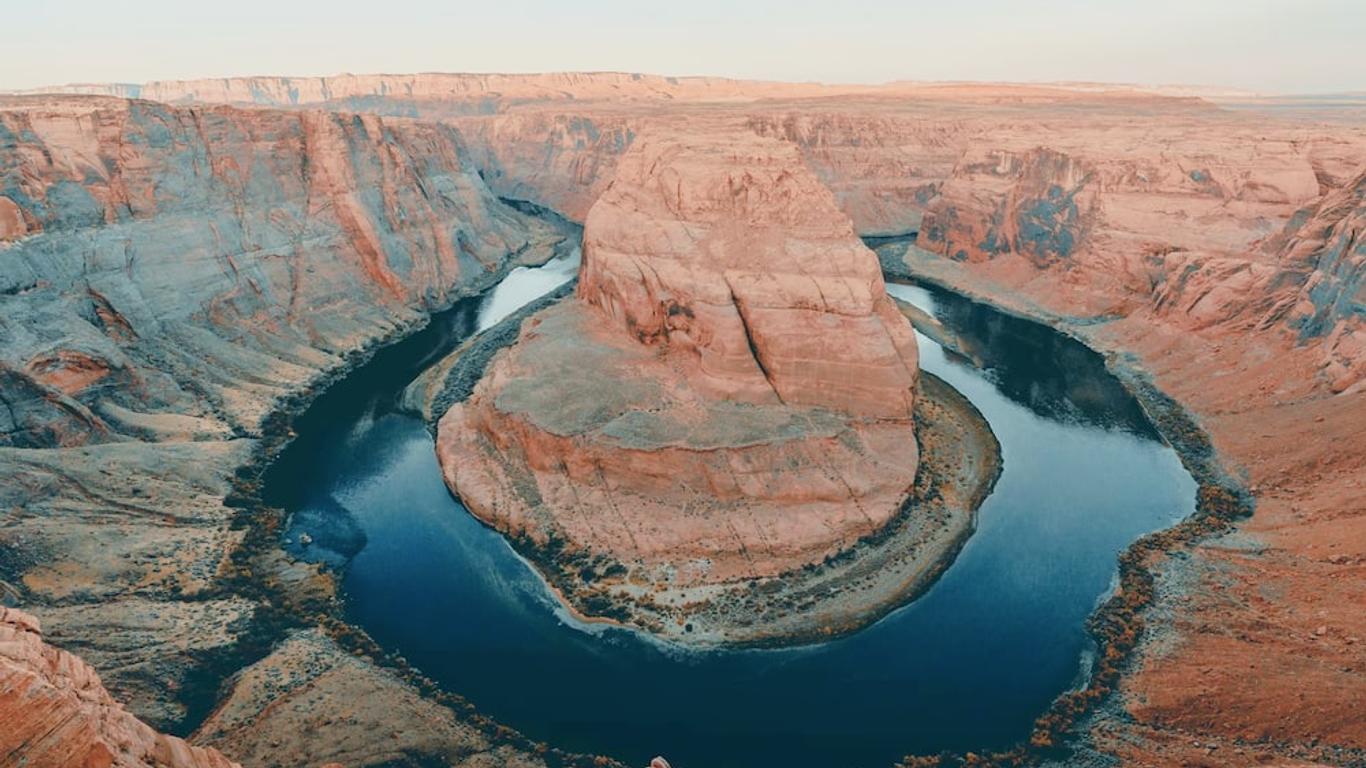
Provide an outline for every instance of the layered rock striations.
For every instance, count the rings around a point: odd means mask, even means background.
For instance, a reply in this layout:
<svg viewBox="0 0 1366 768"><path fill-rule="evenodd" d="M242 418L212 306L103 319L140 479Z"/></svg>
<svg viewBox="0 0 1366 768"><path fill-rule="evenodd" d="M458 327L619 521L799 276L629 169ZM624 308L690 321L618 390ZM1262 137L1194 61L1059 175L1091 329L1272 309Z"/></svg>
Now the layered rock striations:
<svg viewBox="0 0 1366 768"><path fill-rule="evenodd" d="M1293 150L1293 138L1280 143L1262 138L1255 149L1226 146L1222 152L1179 157L1147 148L1103 154L1096 147L971 153L960 162L925 215L917 246L954 261L974 263L987 279L1043 297L1072 317L1103 318L1148 312L1171 327L1226 335L1274 332L1289 346L1316 348L1322 358L1317 380L1335 392L1363 381L1366 363L1361 337L1361 254L1354 222L1360 216L1361 174L1350 171L1342 185L1324 195L1321 184L1351 167Z"/></svg>
<svg viewBox="0 0 1366 768"><path fill-rule="evenodd" d="M243 536L224 502L235 468L252 457L266 404L341 366L358 344L399 332L515 255L543 249L488 190L585 217L644 135L748 132L791 141L862 235L919 234L919 247L883 249L885 264L1058 323L1152 380L1200 417L1220 455L1255 487L1257 514L1237 528L1158 566L1158 606L1115 707L1096 716L1088 743L1136 764L1237 758L1347 761L1359 749L1361 611L1352 611L1361 567L1362 383L1360 194L1366 132L1349 110L1315 111L1312 123L1246 105L1226 112L1204 102L1089 87L894 84L880 88L759 87L619 75L543 77L430 76L243 79L71 90L292 107L297 113L189 108L107 99L5 98L0 114L0 429L7 446L84 445L55 451L0 446L0 508L15 510L0 524L0 596L40 613L51 639L89 656L130 709L164 729L185 722L184 692L203 685L204 660L232 651L259 606L225 588L223 567ZM536 422L536 389L471 402L466 417L500 429L525 416L503 445L530 445L545 460L589 450L560 437L635 400L667 404L679 424L721 424L719 432L660 430L654 413L624 421L598 441L635 473L681 475L674 457L729 451L724 478L778 454L744 442L759 430L802 467L802 447L831 434L856 434L844 416L745 422L754 414L823 407L708 400L721 384L776 402L779 391L724 340L714 344L676 314L648 346L623 330L626 320L575 304L540 316L495 366L507 383L545 364L601 396L564 422ZM384 760L340 719L325 727L299 714L317 703L353 700L360 680L374 730L417 693L307 635L284 644L240 680L206 735L233 753L285 765L318 755ZM298 708L273 707L276 677L317 653L338 670L292 689ZM456 733L399 744L406 753L466 754L476 742ZM592 465L517 474L507 498ZM437 266L445 227L458 251L477 254L460 273ZM666 366L688 391L648 389L651 366ZM443 126L349 114L354 112L444 119ZM312 590L316 579L285 563L291 585ZM557 531L555 518L531 516L522 530ZM787 560L759 548L756 570ZM553 337L591 340L567 353ZM711 406L728 409L717 419L691 415ZM843 439L821 455L853 455ZM349 113L306 115L306 104ZM668 511L703 519L694 504ZM686 355L666 352L676 331ZM687 579L711 574L698 558ZM648 374L618 378L616 366Z"/></svg>
<svg viewBox="0 0 1366 768"><path fill-rule="evenodd" d="M636 580L677 585L713 584L775 575L826 558L883 527L902 508L916 477L918 452L912 419L918 370L914 333L884 292L877 261L790 144L741 133L719 137L663 137L637 140L587 220L578 296L528 319L516 344L496 357L469 400L453 407L439 422L438 449L447 482L475 515L516 538L625 566Z"/></svg>
<svg viewBox="0 0 1366 768"><path fill-rule="evenodd" d="M622 160L610 189L593 208L587 220L578 296L639 341L696 362L699 388L732 400L818 406L874 418L909 418L918 368L914 336L884 291L880 268L824 186L804 167L794 145L740 135L680 139L642 145Z"/></svg>
<svg viewBox="0 0 1366 768"><path fill-rule="evenodd" d="M117 436L217 436L257 432L272 401L342 361L343 354L419 321L423 313L492 280L506 259L554 236L539 224L496 201L464 158L459 138L451 128L337 114L173 108L147 102L34 97L7 101L0 117L0 305L9 321L0 331L0 375L6 380L0 444L37 447L106 441Z"/></svg>
<svg viewBox="0 0 1366 768"><path fill-rule="evenodd" d="M278 550L266 515L252 508L249 525L239 507L245 468L287 436L280 416L380 343L420 327L429 313L497 282L513 265L546 260L564 241L564 233L499 201L481 180L454 128L367 115L185 107L108 98L36 96L0 99L0 477L0 602L20 605L43 621L49 640L82 655L129 710L161 730L187 734L206 713L235 666L266 653L279 617L274 589L287 582L291 611L327 603L331 580ZM389 681L378 701L416 696L401 680ZM260 764L298 765L312 756L281 752ZM12 747L11 732L0 726L0 750Z"/></svg>
<svg viewBox="0 0 1366 768"><path fill-rule="evenodd" d="M647 130L650 122L635 113L544 110L521 111L493 116L462 117L448 121L458 127L483 178L500 196L534 202L581 222L613 178L618 160L626 153L639 131Z"/></svg>
<svg viewBox="0 0 1366 768"><path fill-rule="evenodd" d="M1269 303L1259 320L1261 327L1273 327L1282 322L1295 331L1300 343L1319 343L1325 356L1321 371L1333 391L1342 392L1366 380L1366 165L1361 172L1341 187L1296 213L1282 233L1266 241L1264 249L1275 256L1275 271L1264 291L1266 299L1251 304L1256 310Z"/></svg>
<svg viewBox="0 0 1366 768"><path fill-rule="evenodd" d="M0 763L35 768L138 768L155 765L165 768L240 768L216 750L190 745L180 738L159 733L127 711L107 693L97 673L81 659L44 643L38 620L24 612L0 606Z"/></svg>

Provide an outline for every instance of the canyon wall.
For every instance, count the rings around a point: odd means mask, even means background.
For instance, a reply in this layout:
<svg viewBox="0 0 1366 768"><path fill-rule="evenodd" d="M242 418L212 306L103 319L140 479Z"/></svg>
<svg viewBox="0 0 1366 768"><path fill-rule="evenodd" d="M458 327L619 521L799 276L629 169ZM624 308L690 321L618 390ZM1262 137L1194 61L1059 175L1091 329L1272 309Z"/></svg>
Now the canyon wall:
<svg viewBox="0 0 1366 768"><path fill-rule="evenodd" d="M496 357L469 400L454 406L439 422L438 451L448 483L476 515L512 536L620 562L640 580L683 586L773 576L832 555L882 527L900 510L916 478L917 450L912 415L919 366L913 332L886 295L876 257L858 239L833 197L805 167L794 146L741 130L720 136L663 134L636 141L619 163L614 181L588 214L577 297L528 319L516 344Z"/></svg>
<svg viewBox="0 0 1366 768"><path fill-rule="evenodd" d="M244 523L241 484L260 451L286 437L279 414L354 365L367 349L422 325L429 313L493 284L517 264L542 262L567 245L566 232L501 203L481 180L454 128L353 114L169 106L150 102L73 96L0 98L0 402L0 604L19 604L43 622L48 641L80 654L131 712L159 729L186 736L212 708L227 677L252 660L274 665L281 622L302 621L332 600L332 578L285 556L269 531L269 515L253 507ZM410 684L331 643L320 643L309 657L361 673L375 720L421 696ZM400 753L466 755L484 736L443 707L429 705L449 722L441 734L390 743ZM325 752L347 760L346 749L365 750L364 739L340 739L341 724L319 740L296 737L289 749L252 752L255 765L300 765ZM221 739L236 757L261 735L294 727L267 717L199 738ZM80 749L104 710L87 709L53 734L54 750ZM311 683L308 695L326 698L325 718L344 706L348 678ZM0 749L11 747L10 732L0 726Z"/></svg>
<svg viewBox="0 0 1366 768"><path fill-rule="evenodd" d="M1276 269L1264 289L1264 302L1251 302L1251 313L1260 327L1268 327L1283 322L1297 332L1299 344L1317 343L1324 351L1322 374L1334 392L1346 391L1366 379L1366 167L1357 176L1295 214L1282 232L1265 243L1263 249L1275 258Z"/></svg>
<svg viewBox="0 0 1366 768"><path fill-rule="evenodd" d="M159 733L123 709L106 691L97 673L79 658L44 643L37 619L20 611L0 606L0 734L0 763L35 768L140 768L154 765L169 768L241 768L217 751L189 745L181 739Z"/></svg>
<svg viewBox="0 0 1366 768"><path fill-rule="evenodd" d="M650 121L633 115L546 111L519 112L489 117L471 117L450 120L465 137L472 159L488 185L501 196L534 202L581 222L613 177L620 158Z"/></svg>
<svg viewBox="0 0 1366 768"><path fill-rule="evenodd" d="M1123 146L1111 148L1097 139L1055 137L1049 148L1028 146L968 150L926 209L917 245L950 260L980 264L982 273L1003 284L1054 293L1051 304L1076 317L1117 317L1148 310L1175 327L1227 334L1279 329L1295 331L1293 345L1317 347L1322 358L1317 378L1334 391L1342 391L1366 378L1360 331L1366 307L1361 300L1361 251L1351 222L1359 209L1363 155L1336 157L1341 148L1310 131L1274 132L1236 125L1196 147L1198 124L1178 138L1170 132L1135 126L1125 135L1112 129L1107 139Z"/></svg>
<svg viewBox="0 0 1366 768"><path fill-rule="evenodd" d="M511 255L529 253L555 236L538 223L498 202L467 163L458 137L451 128L367 116L175 108L144 102L34 97L7 101L0 110L0 303L9 322L0 330L0 375L5 382L0 444L27 447L86 444L118 437L215 436L256 433L273 400L341 362L343 354L419 321L423 314L489 282Z"/></svg>

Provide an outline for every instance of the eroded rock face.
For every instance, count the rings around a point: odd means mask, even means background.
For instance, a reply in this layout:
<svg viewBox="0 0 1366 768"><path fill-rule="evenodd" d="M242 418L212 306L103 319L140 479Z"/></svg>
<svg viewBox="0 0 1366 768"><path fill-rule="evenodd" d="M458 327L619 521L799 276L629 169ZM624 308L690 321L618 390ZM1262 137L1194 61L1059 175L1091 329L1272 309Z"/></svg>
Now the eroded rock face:
<svg viewBox="0 0 1366 768"><path fill-rule="evenodd" d="M195 734L196 740L230 753L251 767L292 768L308 766L442 765L463 768L481 768L492 765L510 768L546 768L544 759L501 742L427 697L395 674L341 648L321 630L294 632L262 659L238 673L222 703Z"/></svg>
<svg viewBox="0 0 1366 768"><path fill-rule="evenodd" d="M0 105L0 311L11 320L0 329L0 376L8 382L0 395L0 445L31 447L84 444L118 437L210 436L231 432L257 433L272 401L341 362L341 355L418 322L424 313L493 281L511 254L534 256L553 236L536 222L497 201L468 162L456 131L438 125L338 114L177 108L145 102L73 97L10 97Z"/></svg>
<svg viewBox="0 0 1366 768"><path fill-rule="evenodd" d="M918 456L911 416L918 370L913 331L885 295L877 262L790 144L742 133L716 138L664 138L638 141L623 160L614 183L588 216L578 296L529 320L518 343L497 357L469 400L452 408L440 421L438 448L447 482L476 515L513 536L627 563L648 578L699 584L770 575L822 559L875 531L897 512L914 482Z"/></svg>
<svg viewBox="0 0 1366 768"><path fill-rule="evenodd" d="M468 144L472 158L490 187L501 196L534 202L551 208L576 221L585 221L588 212L613 178L617 164L647 122L632 114L598 114L569 111L546 110L482 116L467 116L452 120Z"/></svg>
<svg viewBox="0 0 1366 768"><path fill-rule="evenodd" d="M264 542L243 543L257 528L233 524L243 512L226 501L267 438L281 436L280 410L351 365L358 352L416 328L428 313L493 284L514 265L548 260L564 234L500 202L481 180L452 127L350 114L190 108L107 97L0 97L0 477L0 598L40 617L51 639L100 670L109 690L137 717L163 730L188 731L204 714L233 664L270 638L261 615L259 581L290 582L290 592L320 605L330 595L331 579ZM60 724L62 731L99 733L103 709L82 709ZM62 754L40 765L80 765L78 757ZM300 764L310 756L296 755L280 764Z"/></svg>
<svg viewBox="0 0 1366 768"><path fill-rule="evenodd" d="M190 745L180 738L159 733L129 713L108 694L95 671L77 657L44 643L37 620L21 611L0 607L0 763L45 768L140 768L151 765L169 768L241 768L216 750Z"/></svg>
<svg viewBox="0 0 1366 768"><path fill-rule="evenodd" d="M1293 331L1296 346L1315 346L1323 357L1319 378L1331 391L1343 391L1366 377L1366 342L1363 337L1363 253L1360 237L1364 180L1360 170L1322 198L1319 181L1343 170L1340 162L1267 141L1255 148L1231 145L1218 155L1196 154L1178 158L1143 148L1105 154L1099 147L968 153L925 214L918 245L952 260L979 264L994 279L1041 295L1051 289L1069 314L1110 316L1151 311L1166 326L1221 334Z"/></svg>
<svg viewBox="0 0 1366 768"><path fill-rule="evenodd" d="M1296 331L1301 341L1319 341L1324 351L1323 371L1333 391L1341 392L1366 380L1366 167L1361 174L1313 205L1295 214L1282 234L1268 242L1266 247L1276 255L1278 268L1267 291L1272 304L1261 321L1267 325L1283 321Z"/></svg>
<svg viewBox="0 0 1366 768"><path fill-rule="evenodd" d="M591 210L585 228L584 263L577 294L642 343L697 362L696 386L730 400L821 406L861 416L909 418L918 366L913 332L884 292L880 268L824 186L804 167L794 145L737 134L641 143L622 160L611 188Z"/></svg>

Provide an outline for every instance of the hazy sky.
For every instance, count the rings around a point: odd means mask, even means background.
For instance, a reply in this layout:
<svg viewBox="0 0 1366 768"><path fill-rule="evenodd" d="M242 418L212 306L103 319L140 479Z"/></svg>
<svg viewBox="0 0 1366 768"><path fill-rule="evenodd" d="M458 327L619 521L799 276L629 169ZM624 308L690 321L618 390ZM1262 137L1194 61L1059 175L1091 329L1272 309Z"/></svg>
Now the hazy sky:
<svg viewBox="0 0 1366 768"><path fill-rule="evenodd" d="M0 90L81 81L126 81L257 74L322 75L349 72L614 70L837 82L880 82L893 79L1080 80L1221 85L1270 92L1324 92L1366 89L1366 0L935 0L673 0L658 4L640 0L484 0L339 0L300 2L293 0L0 0Z"/></svg>

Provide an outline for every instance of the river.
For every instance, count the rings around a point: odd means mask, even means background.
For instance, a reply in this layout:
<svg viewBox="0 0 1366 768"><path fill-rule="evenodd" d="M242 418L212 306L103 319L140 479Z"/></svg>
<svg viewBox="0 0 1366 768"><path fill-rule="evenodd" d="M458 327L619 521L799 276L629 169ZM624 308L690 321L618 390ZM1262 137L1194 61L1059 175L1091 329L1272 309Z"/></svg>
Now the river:
<svg viewBox="0 0 1366 768"><path fill-rule="evenodd" d="M887 766L905 754L1005 746L1023 737L1054 696L1083 680L1092 647L1083 623L1115 582L1117 553L1144 533L1169 526L1194 511L1195 483L1096 353L1042 325L1014 318L941 290L891 285L888 291L929 311L962 340L960 356L919 334L922 366L959 390L986 416L1002 446L1004 472L979 513L978 529L939 581L919 599L850 637L816 645L772 650L692 651L671 647L628 630L576 624L561 609L536 573L495 533L470 516L442 483L431 436L421 419L396 411L397 394L422 368L478 328L573 277L576 253L538 269L517 271L489 294L441 314L427 330L392 347L323 396L295 425L300 434L267 474L266 498L292 512L286 545L300 557L327 562L341 571L347 617L444 686L468 698L485 713L533 738L575 751L612 755L638 766L663 753L677 768Z"/></svg>

